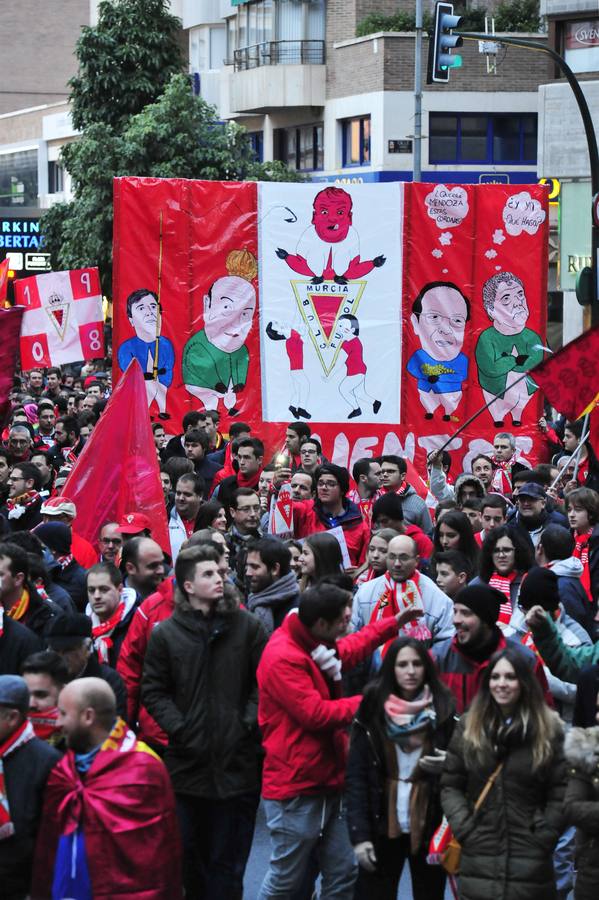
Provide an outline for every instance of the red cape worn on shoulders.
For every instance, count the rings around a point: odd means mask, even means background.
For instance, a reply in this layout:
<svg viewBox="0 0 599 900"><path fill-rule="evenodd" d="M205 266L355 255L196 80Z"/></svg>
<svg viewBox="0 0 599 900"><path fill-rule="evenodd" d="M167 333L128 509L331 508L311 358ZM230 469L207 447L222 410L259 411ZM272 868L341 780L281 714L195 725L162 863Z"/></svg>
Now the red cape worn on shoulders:
<svg viewBox="0 0 599 900"><path fill-rule="evenodd" d="M75 768L74 755L71 750L54 766L47 783L43 813L35 857L32 900L50 900L57 845L60 837L83 827L94 900L178 900L182 897L181 886L179 829L175 813L174 797L167 772L162 762L139 741L131 749L123 751L101 750L83 780Z"/></svg>

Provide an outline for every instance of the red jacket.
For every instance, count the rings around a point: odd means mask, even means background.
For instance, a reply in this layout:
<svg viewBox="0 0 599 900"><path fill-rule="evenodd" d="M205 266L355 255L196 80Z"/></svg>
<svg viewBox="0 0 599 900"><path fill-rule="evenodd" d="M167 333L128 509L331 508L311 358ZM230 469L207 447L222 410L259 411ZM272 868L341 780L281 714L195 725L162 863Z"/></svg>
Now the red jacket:
<svg viewBox="0 0 599 900"><path fill-rule="evenodd" d="M344 514L335 520L335 525L342 526L352 567L357 566L364 562L370 538L370 525L362 518L359 508L352 501L347 501L347 508ZM315 500L293 501L294 531L295 537L300 538L319 532L330 530L334 525L326 522L319 514Z"/></svg>
<svg viewBox="0 0 599 900"><path fill-rule="evenodd" d="M311 658L311 651L320 643L301 622L297 614L291 613L273 634L264 651L257 672L259 696L258 715L265 753L263 772L263 796L267 799L282 800L322 791L341 791L344 783L348 741L347 730L362 699L360 695L349 697L336 696L342 683L329 680ZM397 636L398 629L395 617L383 619L337 641L335 646L344 670L350 669L366 658L381 644Z"/></svg>
<svg viewBox="0 0 599 900"><path fill-rule="evenodd" d="M140 703L140 692L145 656L151 633L155 625L171 616L174 609L174 578L168 578L161 583L156 592L148 596L136 610L121 648L117 664L117 670L126 685L127 693L127 718L130 726L137 729L139 738L155 746L168 744L168 737Z"/></svg>
<svg viewBox="0 0 599 900"><path fill-rule="evenodd" d="M80 536L71 530L72 541L71 548L72 554L77 562L85 569L89 569L99 561L98 554L90 542Z"/></svg>
<svg viewBox="0 0 599 900"><path fill-rule="evenodd" d="M501 633L496 647L487 659L478 661L468 656L460 649L456 636L432 646L431 651L441 678L453 693L456 700L456 712L461 715L470 705L481 684L482 677L492 655L508 647L522 652L529 663L543 691L547 703L553 708L553 699L549 690L542 663L531 650L525 647L517 640L508 639Z"/></svg>
<svg viewBox="0 0 599 900"><path fill-rule="evenodd" d="M405 524L405 534L413 539L416 543L418 555L421 559L429 560L433 553L433 543L429 537L418 526L410 524Z"/></svg>

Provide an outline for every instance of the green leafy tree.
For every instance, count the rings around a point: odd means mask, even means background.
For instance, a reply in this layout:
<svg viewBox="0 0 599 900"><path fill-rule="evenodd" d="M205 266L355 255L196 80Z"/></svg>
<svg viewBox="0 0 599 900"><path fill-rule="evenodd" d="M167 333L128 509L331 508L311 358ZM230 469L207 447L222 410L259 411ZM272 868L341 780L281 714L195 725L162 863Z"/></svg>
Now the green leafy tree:
<svg viewBox="0 0 599 900"><path fill-rule="evenodd" d="M233 122L218 121L216 109L193 95L187 76L173 71L151 98L144 94L155 72L151 53L150 68L143 78L139 73L128 83L129 98L120 105L121 113L117 114L113 102L116 87L108 80L104 93L86 85L91 75L89 64L78 78L73 97L82 134L80 139L65 146L60 159L72 178L74 199L71 203L57 204L44 213L41 224L54 270L99 265L104 293L110 293L112 268L113 178L122 176L175 177L212 180L255 180L300 181L304 179L280 163L258 164L254 158L245 130ZM153 33L156 22L164 21L164 3L158 0L119 0L116 9L123 13L124 7L145 8L143 23L146 33ZM99 29L103 34L114 27L112 4L101 3ZM120 45L127 45L127 33L111 29L114 57L121 59ZM85 34L86 53L94 44L91 34ZM149 7L154 9L155 21L148 22ZM132 25L134 35L139 35L137 20ZM125 115L122 111L125 105L132 111ZM101 70L107 74L109 66L107 62ZM103 43L107 57L109 44Z"/></svg>
<svg viewBox="0 0 599 900"><path fill-rule="evenodd" d="M79 73L70 81L72 121L76 129L81 130L101 122L118 130L126 126L128 119L159 97L173 75L183 71L183 58L178 38L181 28L181 21L169 13L167 0L102 0L98 8L98 24L93 27L84 27L76 46L76 54L79 61Z"/></svg>
<svg viewBox="0 0 599 900"><path fill-rule="evenodd" d="M495 14L495 27L497 32L536 32L540 30L541 24L538 0L509 0L498 5Z"/></svg>

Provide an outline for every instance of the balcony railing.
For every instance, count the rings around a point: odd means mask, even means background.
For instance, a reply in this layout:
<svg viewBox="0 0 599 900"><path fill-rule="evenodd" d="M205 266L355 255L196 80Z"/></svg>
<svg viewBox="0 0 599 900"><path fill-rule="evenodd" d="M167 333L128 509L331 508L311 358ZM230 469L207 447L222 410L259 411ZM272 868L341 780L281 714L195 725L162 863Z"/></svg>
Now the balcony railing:
<svg viewBox="0 0 599 900"><path fill-rule="evenodd" d="M269 65L322 65L325 61L325 41L313 40L299 40L297 41L271 41L265 42L234 51L234 71L241 71Z"/></svg>

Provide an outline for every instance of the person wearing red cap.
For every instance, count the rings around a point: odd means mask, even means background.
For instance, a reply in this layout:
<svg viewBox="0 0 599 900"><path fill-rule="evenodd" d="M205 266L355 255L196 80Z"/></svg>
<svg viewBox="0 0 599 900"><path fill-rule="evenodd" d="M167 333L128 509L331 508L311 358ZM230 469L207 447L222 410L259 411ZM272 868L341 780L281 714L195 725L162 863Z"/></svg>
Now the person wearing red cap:
<svg viewBox="0 0 599 900"><path fill-rule="evenodd" d="M76 506L73 501L63 496L55 496L46 499L42 505L40 512L44 523L53 522L60 522L68 526L71 531L71 552L75 560L82 568L87 569L98 562L98 555L92 544L82 537L76 534L73 528L73 523L77 514Z"/></svg>
<svg viewBox="0 0 599 900"><path fill-rule="evenodd" d="M122 520L118 526L118 531L123 537L123 543L124 543L136 537L151 537L151 524L149 518L143 513L132 512L124 515Z"/></svg>

